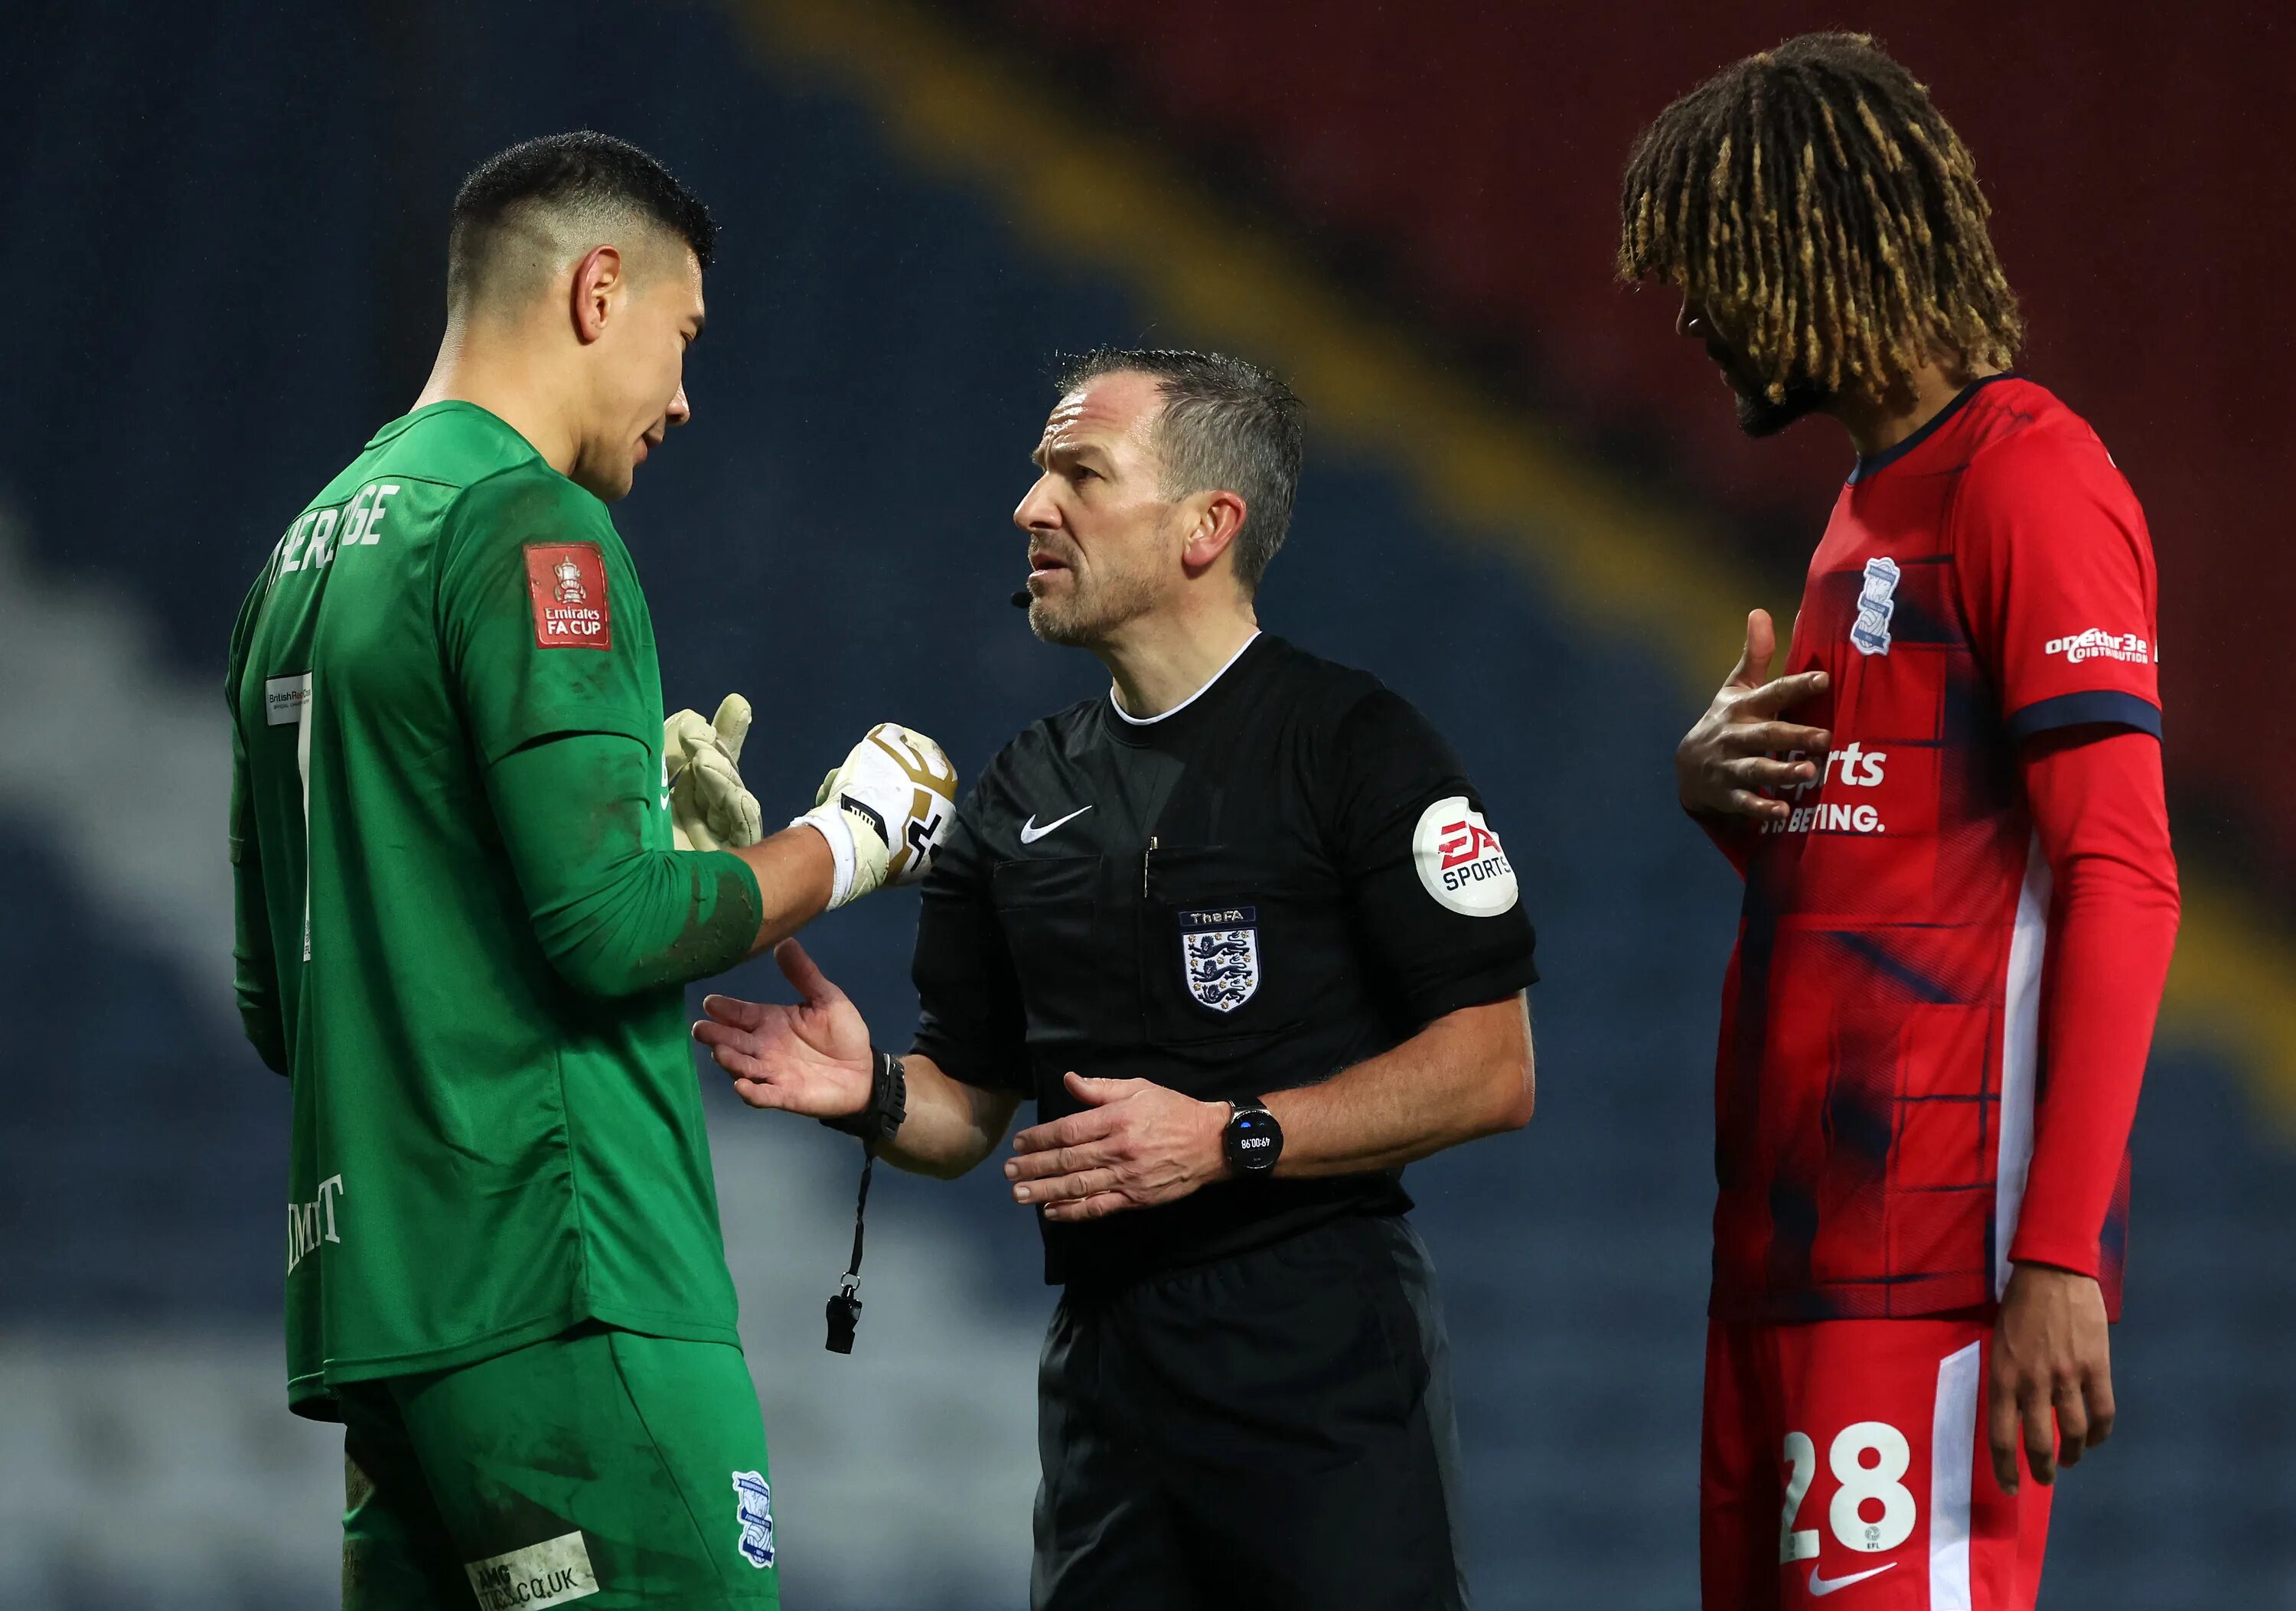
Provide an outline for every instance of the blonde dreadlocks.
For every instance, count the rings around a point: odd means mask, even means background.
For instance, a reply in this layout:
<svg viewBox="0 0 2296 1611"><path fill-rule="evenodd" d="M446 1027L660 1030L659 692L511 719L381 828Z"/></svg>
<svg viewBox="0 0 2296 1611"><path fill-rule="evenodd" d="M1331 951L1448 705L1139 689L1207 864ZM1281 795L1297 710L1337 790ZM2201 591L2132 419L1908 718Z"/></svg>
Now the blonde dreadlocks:
<svg viewBox="0 0 2296 1611"><path fill-rule="evenodd" d="M1969 152L1915 79L1864 34L1809 33L1731 65L1665 110L1636 141L1621 192L1620 278L1671 283L1716 316L1774 404L1793 385L1833 390L1854 378L1880 390L1944 352L1973 366L2008 368L2023 335L2022 320L1986 230L1987 206Z"/></svg>

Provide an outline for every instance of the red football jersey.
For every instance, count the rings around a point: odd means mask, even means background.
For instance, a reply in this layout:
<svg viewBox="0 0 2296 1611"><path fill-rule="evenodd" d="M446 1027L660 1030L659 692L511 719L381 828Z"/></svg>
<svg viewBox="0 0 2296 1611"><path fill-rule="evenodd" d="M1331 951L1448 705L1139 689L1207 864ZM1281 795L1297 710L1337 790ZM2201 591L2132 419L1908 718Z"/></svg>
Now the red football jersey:
<svg viewBox="0 0 2296 1611"><path fill-rule="evenodd" d="M1718 1203L1712 1312L1719 1319L1775 1320L1921 1315L1986 1306L2000 1295L2031 1153L2051 893L2016 764L2019 741L2054 727L2103 721L2159 735L2155 566L2140 505L2094 432L2043 387L2007 375L1974 383L1918 433L1856 467L1811 563L1784 671L1828 671L1828 692L1785 715L1833 735L1817 780L1788 792L1792 818L1761 832L1746 860L1745 904L1726 986L1718 1070ZM2118 1312L2125 1162L2111 1223L2103 1228L2105 1301Z"/></svg>

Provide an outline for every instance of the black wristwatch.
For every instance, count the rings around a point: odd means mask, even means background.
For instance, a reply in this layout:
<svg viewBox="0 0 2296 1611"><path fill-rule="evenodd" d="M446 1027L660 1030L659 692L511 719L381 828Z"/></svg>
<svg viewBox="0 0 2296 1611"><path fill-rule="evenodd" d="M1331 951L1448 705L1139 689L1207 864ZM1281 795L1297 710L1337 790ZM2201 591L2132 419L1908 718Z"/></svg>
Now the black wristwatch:
<svg viewBox="0 0 2296 1611"><path fill-rule="evenodd" d="M1223 1145L1230 1171L1246 1177L1265 1176L1274 1170L1280 1157L1283 1143L1282 1126L1260 1097L1244 1097L1231 1102L1232 1114L1223 1133Z"/></svg>

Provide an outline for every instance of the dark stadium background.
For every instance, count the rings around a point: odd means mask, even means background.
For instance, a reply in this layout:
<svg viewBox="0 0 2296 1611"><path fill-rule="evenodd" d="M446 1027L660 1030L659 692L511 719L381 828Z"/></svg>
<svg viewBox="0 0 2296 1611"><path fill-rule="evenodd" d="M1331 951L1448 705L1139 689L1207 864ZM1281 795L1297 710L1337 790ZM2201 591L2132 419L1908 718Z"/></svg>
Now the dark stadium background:
<svg viewBox="0 0 2296 1611"><path fill-rule="evenodd" d="M1006 513L1024 485L1054 350L1137 340L1232 346L1293 374L1317 419L1295 534L1263 595L1272 628L1387 677L1454 735L1485 788L1542 929L1540 1114L1529 1130L1413 1171L1449 1299L1467 1440L1472 1566L1486 1607L1690 1605L1713 1027L1734 881L1671 805L1668 752L1724 668L1745 605L1785 610L1845 456L1823 423L1759 448L1737 440L1709 369L1671 340L1672 300L1610 284L1612 187L1633 128L1717 64L1809 25L1866 25L1905 55L1973 145L2034 334L2026 366L2095 422L2150 509L2161 561L2172 779L2188 921L2139 1126L2129 1312L2116 1338L2122 1430L2062 1488L2045 1607L2296 1607L2296 1387L2284 1362L2296 1315L2296 744L2291 742L2288 286L2296 50L2283 6L1948 4L1907 8L1042 0L142 5L12 6L0 30L0 1607L310 1607L332 1595L340 1443L283 1411L276 1316L284 1089L239 1042L229 1006L221 654L233 607L285 520L418 386L437 334L445 206L463 169L516 137L586 124L638 140L702 191L726 226L689 385L697 414L617 513L646 578L674 703L745 689L760 713L745 769L770 810L790 810L862 724L893 716L938 734L969 770L1023 721L1099 685L1090 662L1035 644L1004 600L1021 566ZM986 1611L1022 1602L1038 1286L1033 1231L988 1181L882 1186L860 1352L822 1354L818 1304L844 1252L849 1144L716 1099L721 1191L771 1438L790 1603L818 1611ZM884 1026L908 1014L906 896L827 920L816 949Z"/></svg>

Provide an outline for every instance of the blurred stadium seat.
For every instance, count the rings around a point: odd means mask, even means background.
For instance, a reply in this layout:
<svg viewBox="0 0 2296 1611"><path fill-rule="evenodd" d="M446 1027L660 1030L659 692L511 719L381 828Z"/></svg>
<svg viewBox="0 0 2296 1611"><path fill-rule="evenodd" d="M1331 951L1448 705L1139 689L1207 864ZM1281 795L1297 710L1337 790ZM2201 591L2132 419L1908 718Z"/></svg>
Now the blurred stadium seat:
<svg viewBox="0 0 2296 1611"><path fill-rule="evenodd" d="M756 31L705 7L518 6L414 7L434 47L409 78L348 12L229 4L201 17L117 2L16 21L29 48L0 54L1 221L40 287L37 310L0 324L0 998L11 1106L0 1128L0 1604L11 1611L211 1610L327 1604L335 1569L339 1438L287 1417L279 1377L277 1223L285 1091L238 1041L228 1006L228 907L222 863L222 645L242 591L291 510L403 401L388 261L414 182L392 130L430 125L430 185L515 137L590 123L654 148L709 201L727 226L689 382L697 415L618 512L652 597L669 699L704 707L739 686L759 711L744 767L768 810L794 809L858 721L891 714L938 734L969 770L1028 719L1104 686L1088 661L1034 644L1004 600L1022 565L1008 521L1046 404L1048 355L1106 341L1197 339L1152 283L1060 251L1027 199L921 158L867 60L770 4ZM1267 624L1321 653L1374 668L1456 736L1514 852L1542 933L1540 1113L1529 1130L1414 1170L1422 1221L1447 1282L1468 1445L1471 1558L1484 1607L1679 1607L1693 1598L1695 1435L1710 1177L1710 1048L1734 882L1671 805L1664 759L1691 711L1675 647L1612 631L1570 589L1432 512L1419 486L1350 437L1316 440L1292 538L1263 596ZM819 1308L845 1251L852 1149L837 1137L713 1101L726 1233L772 1438L791 1603L829 1611L982 1611L1021 1603L1033 1463L1033 1357L1045 1311L1034 1232L990 1180L881 1183L859 1352L824 1355ZM2296 1323L2296 1168L2218 1052L2164 1043L2140 1119L2130 1315L2119 1336L2123 1430L2065 1485L2045 1606L2296 1606L2295 1387L2279 1361ZM907 1014L908 904L886 899L826 921L813 949L891 1038Z"/></svg>

